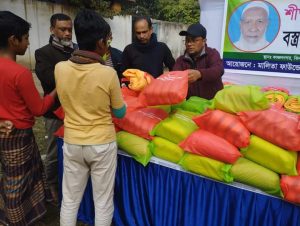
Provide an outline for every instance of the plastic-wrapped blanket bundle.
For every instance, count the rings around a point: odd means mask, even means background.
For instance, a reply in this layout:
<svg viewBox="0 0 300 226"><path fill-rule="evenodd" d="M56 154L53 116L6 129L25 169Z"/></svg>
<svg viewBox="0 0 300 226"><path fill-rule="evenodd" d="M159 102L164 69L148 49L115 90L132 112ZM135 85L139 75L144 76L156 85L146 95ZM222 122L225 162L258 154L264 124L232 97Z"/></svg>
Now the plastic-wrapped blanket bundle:
<svg viewBox="0 0 300 226"><path fill-rule="evenodd" d="M236 113L241 111L260 110L268 109L270 104L268 100L265 96L263 92L260 91L260 87L254 86L243 86L235 85L227 87L222 90L218 91L213 101L213 105L215 109L218 109L230 113Z"/></svg>
<svg viewBox="0 0 300 226"><path fill-rule="evenodd" d="M293 175L297 175L296 165L297 161L297 152L287 151L277 146L254 135L251 135L250 141L250 145L246 148L242 148L241 151L245 158L249 159L271 170L280 174Z"/></svg>
<svg viewBox="0 0 300 226"><path fill-rule="evenodd" d="M194 173L202 175L216 180L225 182L229 183L233 181L233 179L232 175L230 171L232 165L221 162L216 160L201 156L192 154L186 153L182 158L180 162L179 163L183 168Z"/></svg>
<svg viewBox="0 0 300 226"><path fill-rule="evenodd" d="M138 98L139 94L139 92L136 92L127 88L128 87L122 87L121 89L122 95L127 107L126 112L127 113L134 111L138 109L143 108L146 106L141 103L140 103Z"/></svg>
<svg viewBox="0 0 300 226"><path fill-rule="evenodd" d="M176 114L165 119L158 124L150 133L150 135L154 136L158 136L166 139L176 144L180 143L180 142L186 138L194 131L198 129L198 127L191 118L191 117L182 113L178 114L174 113ZM193 114L192 111L191 114Z"/></svg>
<svg viewBox="0 0 300 226"><path fill-rule="evenodd" d="M189 152L214 159L220 161L227 163L232 164L240 157L242 156L238 149L234 146L224 139L204 130L200 129L191 134L189 137L179 144L180 147Z"/></svg>
<svg viewBox="0 0 300 226"><path fill-rule="evenodd" d="M118 127L126 131L149 140L151 140L150 131L161 121L165 119L168 115L164 110L156 108L143 108L129 113L125 115L125 117L121 119L114 118L114 122L116 123Z"/></svg>
<svg viewBox="0 0 300 226"><path fill-rule="evenodd" d="M300 175L300 152L298 152L298 156L296 168L297 168L298 175Z"/></svg>
<svg viewBox="0 0 300 226"><path fill-rule="evenodd" d="M300 204L300 176L290 176L282 175L280 183L281 188L284 195L284 199L288 200L288 201Z"/></svg>
<svg viewBox="0 0 300 226"><path fill-rule="evenodd" d="M149 162L152 155L149 148L149 141L145 139L130 133L123 131L121 131L117 133L117 141L118 147L125 151L132 156L135 160L139 162L143 165L146 166Z"/></svg>
<svg viewBox="0 0 300 226"><path fill-rule="evenodd" d="M245 158L239 158L236 163L232 165L231 171L233 178L234 176L234 181L240 182L260 189L265 192L271 194L271 195L282 196L280 186L280 179L278 174L260 165Z"/></svg>
<svg viewBox="0 0 300 226"><path fill-rule="evenodd" d="M207 110L204 114L197 116L193 118L194 122L198 125L200 129L203 129L223 138L229 142L237 147L248 147L250 140L250 133L246 127L242 123L237 116L218 110Z"/></svg>
<svg viewBox="0 0 300 226"><path fill-rule="evenodd" d="M150 149L153 155L157 157L171 162L178 163L184 154L184 150L177 145L163 138L159 137L154 137L152 141L150 143Z"/></svg>
<svg viewBox="0 0 300 226"><path fill-rule="evenodd" d="M163 105L177 104L181 102L186 98L188 89L188 71L172 71L164 74L153 80L150 85L149 85L143 89L139 96L140 102L148 106Z"/></svg>
<svg viewBox="0 0 300 226"><path fill-rule="evenodd" d="M237 113L242 121L249 130L249 131L258 136L268 141L285 149L293 151L300 151L300 127L299 129L300 116L294 113L284 111L283 109L272 108L262 111L255 111L243 112Z"/></svg>
<svg viewBox="0 0 300 226"><path fill-rule="evenodd" d="M206 112L204 111L210 107L211 107L212 101L213 100L209 100L199 97L195 96L191 96L188 100L182 102L182 103L175 105L172 106L172 109L175 110L179 108L184 110L194 112L201 113Z"/></svg>

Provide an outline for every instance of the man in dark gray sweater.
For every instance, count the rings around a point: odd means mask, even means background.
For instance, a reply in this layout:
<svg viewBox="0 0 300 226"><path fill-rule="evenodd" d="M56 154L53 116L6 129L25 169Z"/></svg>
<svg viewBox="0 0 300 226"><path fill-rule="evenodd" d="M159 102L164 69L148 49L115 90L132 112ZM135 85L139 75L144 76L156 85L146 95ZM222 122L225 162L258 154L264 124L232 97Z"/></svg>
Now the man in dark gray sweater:
<svg viewBox="0 0 300 226"><path fill-rule="evenodd" d="M153 29L151 20L147 17L138 17L134 19L133 25L134 33L135 37L133 43L126 46L124 50L122 55L122 59L123 71L130 68L133 69L138 69L146 72L150 74L155 78L163 74L164 64L171 71L175 62L175 61L170 50L166 44L158 41L155 33L153 33Z"/></svg>
<svg viewBox="0 0 300 226"><path fill-rule="evenodd" d="M50 29L51 35L48 44L39 49L36 50L35 55L36 63L35 70L36 74L40 81L45 95L51 92L55 87L54 71L55 65L59 62L68 60L74 50L75 45L72 41L72 19L67 15L59 13L52 15L50 22ZM60 106L59 100L57 98L53 107L53 108L44 115L47 138L47 152L45 164L45 169L47 181L54 196L57 197L58 185L58 174L57 151L56 139L54 133L63 125L63 121L57 118L53 112L55 110Z"/></svg>

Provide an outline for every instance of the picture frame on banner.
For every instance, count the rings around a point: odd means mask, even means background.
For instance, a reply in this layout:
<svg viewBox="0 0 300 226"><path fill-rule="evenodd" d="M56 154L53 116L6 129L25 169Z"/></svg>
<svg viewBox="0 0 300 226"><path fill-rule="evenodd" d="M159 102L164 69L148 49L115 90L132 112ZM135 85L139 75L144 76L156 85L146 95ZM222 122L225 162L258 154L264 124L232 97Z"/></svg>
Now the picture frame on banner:
<svg viewBox="0 0 300 226"><path fill-rule="evenodd" d="M231 0L225 0L223 27L223 34L221 50L224 62L224 67L227 72L238 73L275 76L296 78L300 78L300 0Z"/></svg>

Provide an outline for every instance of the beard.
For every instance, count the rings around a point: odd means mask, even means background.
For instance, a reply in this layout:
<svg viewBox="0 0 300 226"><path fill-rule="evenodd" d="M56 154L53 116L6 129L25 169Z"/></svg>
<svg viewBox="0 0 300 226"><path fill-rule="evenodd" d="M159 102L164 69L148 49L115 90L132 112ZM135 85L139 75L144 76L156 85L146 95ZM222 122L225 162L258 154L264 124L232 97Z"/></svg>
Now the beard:
<svg viewBox="0 0 300 226"><path fill-rule="evenodd" d="M61 39L60 42L63 46L65 46L72 47L73 45L72 40Z"/></svg>

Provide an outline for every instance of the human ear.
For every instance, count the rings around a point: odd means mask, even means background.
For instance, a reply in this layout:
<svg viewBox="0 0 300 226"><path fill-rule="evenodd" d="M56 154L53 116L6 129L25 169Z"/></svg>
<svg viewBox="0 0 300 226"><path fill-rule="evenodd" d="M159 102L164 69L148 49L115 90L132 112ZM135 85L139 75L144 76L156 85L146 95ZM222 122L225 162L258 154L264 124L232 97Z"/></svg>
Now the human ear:
<svg viewBox="0 0 300 226"><path fill-rule="evenodd" d="M153 28L152 26L150 30L151 34L153 33Z"/></svg>
<svg viewBox="0 0 300 226"><path fill-rule="evenodd" d="M19 40L18 37L17 39L15 35L11 35L8 39L8 44L9 46L14 47L18 45L19 44Z"/></svg>
<svg viewBox="0 0 300 226"><path fill-rule="evenodd" d="M96 44L97 44L97 47L101 49L105 49L107 44L106 40L105 39L102 39L98 40Z"/></svg>

